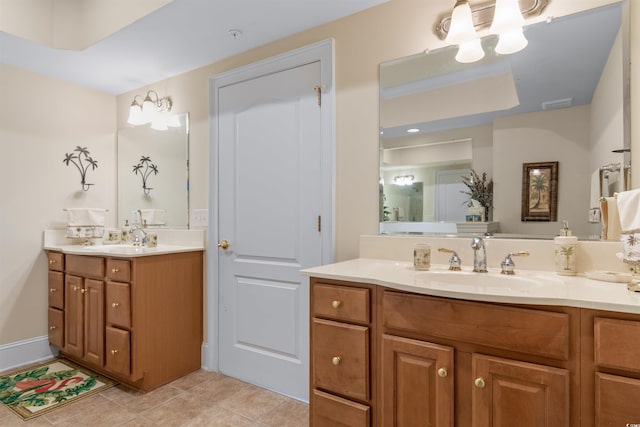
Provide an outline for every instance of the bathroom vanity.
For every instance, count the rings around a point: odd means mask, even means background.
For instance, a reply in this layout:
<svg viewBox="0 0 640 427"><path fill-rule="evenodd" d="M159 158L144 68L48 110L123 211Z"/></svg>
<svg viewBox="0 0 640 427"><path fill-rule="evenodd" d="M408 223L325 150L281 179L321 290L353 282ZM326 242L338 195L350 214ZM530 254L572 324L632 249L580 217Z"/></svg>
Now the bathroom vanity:
<svg viewBox="0 0 640 427"><path fill-rule="evenodd" d="M598 282L581 277L559 277L547 272L522 272L512 281L493 270L488 273L448 272L446 266L435 266L431 272L416 272L410 263L371 259L358 259L307 270L311 278L311 337L310 426L404 426L423 425L446 426L588 426L623 425L640 422L640 408L631 397L640 392L640 295L627 290L625 284Z"/></svg>
<svg viewBox="0 0 640 427"><path fill-rule="evenodd" d="M155 250L144 248L91 247L75 246L48 247L47 253L49 266L49 344L59 349L61 355L141 391L147 391L201 368L201 348L203 337L203 248L178 247Z"/></svg>

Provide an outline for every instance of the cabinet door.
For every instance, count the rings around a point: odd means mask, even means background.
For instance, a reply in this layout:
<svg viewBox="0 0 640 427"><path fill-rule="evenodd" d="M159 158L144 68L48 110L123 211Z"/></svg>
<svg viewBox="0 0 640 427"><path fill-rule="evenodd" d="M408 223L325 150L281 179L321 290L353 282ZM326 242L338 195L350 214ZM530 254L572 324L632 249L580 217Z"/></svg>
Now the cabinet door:
<svg viewBox="0 0 640 427"><path fill-rule="evenodd" d="M61 310L55 308L49 307L48 312L48 318L49 330L48 334L49 338L49 343L53 346L59 349L63 348L64 344L64 312Z"/></svg>
<svg viewBox="0 0 640 427"><path fill-rule="evenodd" d="M101 367L104 360L104 282L90 279L85 279L84 288L84 337L84 359Z"/></svg>
<svg viewBox="0 0 640 427"><path fill-rule="evenodd" d="M382 425L387 426L453 426L454 399L453 395L454 373L454 348L416 340L388 335L382 335L382 385L381 389Z"/></svg>
<svg viewBox="0 0 640 427"><path fill-rule="evenodd" d="M64 348L67 353L79 357L83 357L84 341L84 306L83 285L83 279L80 277L66 274L65 279L65 332L64 334L65 344Z"/></svg>
<svg viewBox="0 0 640 427"><path fill-rule="evenodd" d="M569 372L563 369L475 354L471 357L474 380L472 397L473 427L510 427L514 426L525 427L560 427L569 425Z"/></svg>
<svg viewBox="0 0 640 427"><path fill-rule="evenodd" d="M637 402L636 397L640 395L640 380L600 373L596 373L595 390L595 408L596 426L620 426L640 424L640 407Z"/></svg>

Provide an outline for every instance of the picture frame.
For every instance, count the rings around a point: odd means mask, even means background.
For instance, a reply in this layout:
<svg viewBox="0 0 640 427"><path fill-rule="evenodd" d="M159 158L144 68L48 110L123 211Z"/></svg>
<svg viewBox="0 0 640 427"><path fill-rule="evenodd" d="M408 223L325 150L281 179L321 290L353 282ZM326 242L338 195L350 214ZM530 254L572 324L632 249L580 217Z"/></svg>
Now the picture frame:
<svg viewBox="0 0 640 427"><path fill-rule="evenodd" d="M522 174L522 191L521 222L544 221L552 222L557 220L558 173L559 162L550 162L523 163Z"/></svg>

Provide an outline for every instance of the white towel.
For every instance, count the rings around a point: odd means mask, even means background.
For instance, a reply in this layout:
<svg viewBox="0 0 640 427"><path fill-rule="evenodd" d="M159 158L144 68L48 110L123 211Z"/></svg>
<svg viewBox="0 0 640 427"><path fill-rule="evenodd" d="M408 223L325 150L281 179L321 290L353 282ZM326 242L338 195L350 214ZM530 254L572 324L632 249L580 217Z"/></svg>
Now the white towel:
<svg viewBox="0 0 640 427"><path fill-rule="evenodd" d="M142 211L142 215L143 225L146 221L146 226L152 226L165 225L165 210L159 209L144 209Z"/></svg>
<svg viewBox="0 0 640 427"><path fill-rule="evenodd" d="M600 180L600 171L596 170L591 174L590 207L592 208L599 207L600 199L603 195L602 194L602 190Z"/></svg>
<svg viewBox="0 0 640 427"><path fill-rule="evenodd" d="M105 223L105 217L106 209L90 208L67 208L68 218L68 226L100 226L104 227Z"/></svg>
<svg viewBox="0 0 640 427"><path fill-rule="evenodd" d="M622 232L629 234L640 230L640 189L625 191L617 194L617 205L619 213L620 223Z"/></svg>
<svg viewBox="0 0 640 427"><path fill-rule="evenodd" d="M608 197L601 199L601 218L603 226L601 239L606 240L620 240L621 228L618 210L618 206L615 197Z"/></svg>

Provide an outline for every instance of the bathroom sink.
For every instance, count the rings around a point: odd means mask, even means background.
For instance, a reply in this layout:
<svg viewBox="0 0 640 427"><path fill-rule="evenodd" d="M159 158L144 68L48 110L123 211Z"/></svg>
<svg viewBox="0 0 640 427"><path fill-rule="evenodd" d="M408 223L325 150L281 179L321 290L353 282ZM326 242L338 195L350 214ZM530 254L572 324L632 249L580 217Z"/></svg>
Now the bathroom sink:
<svg viewBox="0 0 640 427"><path fill-rule="evenodd" d="M145 246L123 245L105 245L85 246L82 250L87 252L96 253L117 254L124 255L128 255L149 252L157 251L157 248L150 248Z"/></svg>
<svg viewBox="0 0 640 427"><path fill-rule="evenodd" d="M547 285L560 284L561 280L550 275L525 273L512 275L504 275L497 272L479 273L468 271L431 270L416 274L416 285L435 286L441 284L449 289L460 289L460 290L473 288L477 290L500 290L525 291L541 287Z"/></svg>

